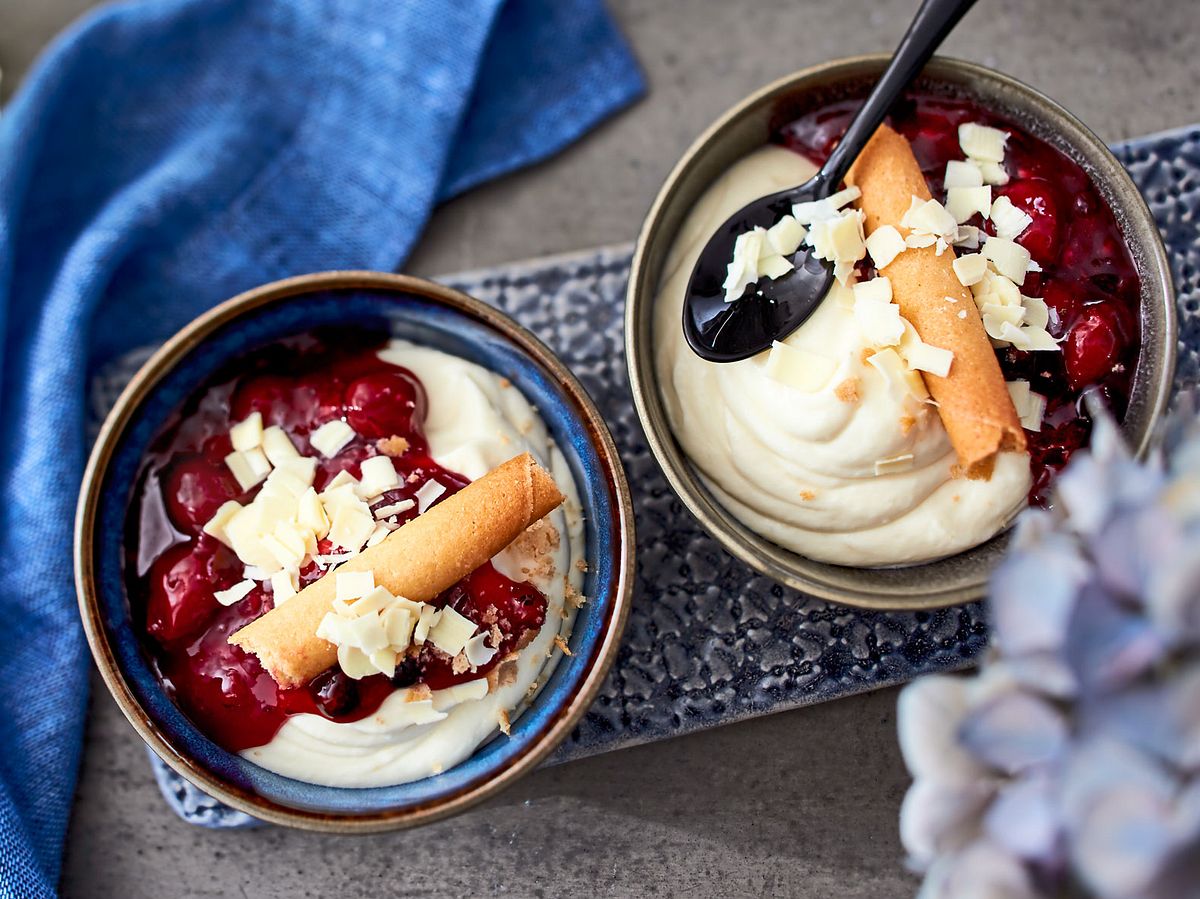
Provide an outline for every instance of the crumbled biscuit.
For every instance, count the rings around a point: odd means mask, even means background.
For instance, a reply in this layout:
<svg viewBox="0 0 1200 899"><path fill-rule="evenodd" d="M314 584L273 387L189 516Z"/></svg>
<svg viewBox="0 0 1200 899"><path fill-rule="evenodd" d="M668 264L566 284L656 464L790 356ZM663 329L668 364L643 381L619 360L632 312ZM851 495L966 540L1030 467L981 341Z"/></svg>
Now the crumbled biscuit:
<svg viewBox="0 0 1200 899"><path fill-rule="evenodd" d="M799 497L802 501L806 502L814 500L816 497L816 493L811 490L804 489L799 492Z"/></svg>
<svg viewBox="0 0 1200 899"><path fill-rule="evenodd" d="M411 484L421 480L421 476L418 472L414 471L407 476L406 482Z"/></svg>
<svg viewBox="0 0 1200 899"><path fill-rule="evenodd" d="M528 577L545 581L553 577L556 572L554 554L561 545L561 535L557 528L546 519L541 519L530 526L512 543L512 548L521 556L532 560L530 564L521 568L521 572Z"/></svg>
<svg viewBox="0 0 1200 899"><path fill-rule="evenodd" d="M498 647L501 645L503 638L502 632L497 624L493 623L490 630L491 645L494 647Z"/></svg>
<svg viewBox="0 0 1200 899"><path fill-rule="evenodd" d="M900 418L899 423L902 434L908 434L916 424L916 418L910 415L905 415Z"/></svg>
<svg viewBox="0 0 1200 899"><path fill-rule="evenodd" d="M494 669L497 675L497 686L504 687L516 682L518 671L518 666L514 658L507 659Z"/></svg>
<svg viewBox="0 0 1200 899"><path fill-rule="evenodd" d="M572 657L574 655L570 649L566 641L561 634L554 636L554 644L565 656Z"/></svg>
<svg viewBox="0 0 1200 899"><path fill-rule="evenodd" d="M528 646L537 637L537 632L532 629L526 629L521 635L517 642L516 651L519 652Z"/></svg>
<svg viewBox="0 0 1200 899"><path fill-rule="evenodd" d="M398 457L403 456L408 450L410 446L409 442L406 438L399 436L391 436L391 437L379 439L376 444L379 451L387 456Z"/></svg>
<svg viewBox="0 0 1200 899"><path fill-rule="evenodd" d="M566 603L577 609L582 607L586 602L586 598L576 590L566 577L564 577L564 598Z"/></svg>
<svg viewBox="0 0 1200 899"><path fill-rule="evenodd" d="M835 388L835 395L838 400L845 403L857 403L860 399L860 378L852 376L845 379Z"/></svg>
<svg viewBox="0 0 1200 899"><path fill-rule="evenodd" d="M414 702L432 699L432 690L426 683L419 683L409 688L405 701L408 702Z"/></svg>
<svg viewBox="0 0 1200 899"><path fill-rule="evenodd" d="M452 673L458 675L467 672L471 667L466 655L465 650L461 650L453 659L452 664Z"/></svg>
<svg viewBox="0 0 1200 899"><path fill-rule="evenodd" d="M506 710L502 709L498 711L498 723L500 731L508 737L511 733L511 725L508 713Z"/></svg>
<svg viewBox="0 0 1200 899"><path fill-rule="evenodd" d="M512 383L507 377L501 376L497 379L500 387L505 388L510 388L512 385Z"/></svg>
<svg viewBox="0 0 1200 899"><path fill-rule="evenodd" d="M863 365L867 364L868 360L875 354L876 350L872 347L863 347L860 358Z"/></svg>
<svg viewBox="0 0 1200 899"><path fill-rule="evenodd" d="M589 570L587 562L583 558L576 560L575 565L576 569L582 573L585 573Z"/></svg>

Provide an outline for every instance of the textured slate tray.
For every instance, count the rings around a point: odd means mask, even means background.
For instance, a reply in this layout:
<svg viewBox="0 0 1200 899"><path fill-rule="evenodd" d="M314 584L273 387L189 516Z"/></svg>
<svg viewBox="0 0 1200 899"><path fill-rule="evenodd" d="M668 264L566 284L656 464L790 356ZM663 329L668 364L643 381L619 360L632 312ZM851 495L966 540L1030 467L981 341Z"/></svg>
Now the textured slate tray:
<svg viewBox="0 0 1200 899"><path fill-rule="evenodd" d="M550 764L901 683L923 673L964 668L987 643L986 624L979 604L932 612L893 613L852 610L809 598L759 575L729 556L697 526L670 490L647 448L631 402L624 364L622 316L632 248L621 245L448 277L442 280L504 310L543 339L571 366L599 405L621 451L635 500L639 544L635 600L623 646L599 699ZM1119 145L1113 148L1147 199L1165 237L1179 294L1181 351L1176 388L1200 381L1200 125ZM171 807L187 821L209 827L246 826L255 822L202 794L151 755L158 782ZM149 353L150 348L132 353L99 375L93 385L92 407L97 423L107 412L120 389Z"/></svg>

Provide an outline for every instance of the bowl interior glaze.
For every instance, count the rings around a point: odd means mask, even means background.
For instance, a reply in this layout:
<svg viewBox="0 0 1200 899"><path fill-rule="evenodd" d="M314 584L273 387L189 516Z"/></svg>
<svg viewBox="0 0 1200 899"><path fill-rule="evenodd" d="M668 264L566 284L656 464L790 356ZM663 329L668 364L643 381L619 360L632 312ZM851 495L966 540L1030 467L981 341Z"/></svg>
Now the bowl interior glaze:
<svg viewBox="0 0 1200 899"><path fill-rule="evenodd" d="M457 811L489 795L532 767L568 734L594 696L613 657L628 610L633 543L628 487L610 435L582 387L538 340L496 310L447 288L402 276L366 273L326 273L277 283L238 297L190 325L150 360L123 394L102 430L85 478L77 525L76 565L81 608L92 651L112 693L140 734L175 770L217 798L258 818L295 826L346 831L382 830L414 824ZM283 337L330 325L367 327L465 358L509 378L539 411L566 458L578 486L584 512L587 571L584 593L590 600L579 612L570 642L574 656L562 658L550 679L513 725L511 737L491 739L464 762L439 775L399 786L353 789L313 785L277 775L217 746L200 732L167 695L156 676L133 621L123 579L125 518L140 463L151 441L194 388L229 361Z"/></svg>
<svg viewBox="0 0 1200 899"><path fill-rule="evenodd" d="M890 57L878 55L835 61L795 73L761 89L726 113L694 142L667 179L645 221L635 250L626 308L626 350L635 404L649 443L670 484L702 526L730 552L756 570L791 587L822 598L860 607L898 610L934 608L975 600L983 596L987 578L1002 556L1009 536L1006 531L977 547L939 561L894 568L854 568L817 562L782 548L749 529L715 499L670 432L654 368L652 308L664 261L683 220L704 191L738 159L766 143L780 127L827 103L866 95ZM936 57L913 85L919 90L967 97L1004 115L1080 164L1112 208L1142 279L1140 320L1143 343L1122 428L1131 446L1144 453L1168 401L1176 347L1176 313L1172 281L1162 241L1149 210L1127 173L1099 138L1056 102L1014 79L973 63Z"/></svg>

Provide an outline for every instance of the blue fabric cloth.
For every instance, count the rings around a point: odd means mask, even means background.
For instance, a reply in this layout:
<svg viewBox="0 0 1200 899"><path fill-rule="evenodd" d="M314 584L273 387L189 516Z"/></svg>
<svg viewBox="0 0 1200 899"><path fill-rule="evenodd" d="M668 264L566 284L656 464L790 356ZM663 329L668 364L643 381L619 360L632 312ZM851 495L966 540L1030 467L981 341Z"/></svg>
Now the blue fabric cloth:
<svg viewBox="0 0 1200 899"><path fill-rule="evenodd" d="M53 895L80 753L88 673L71 576L71 522L85 454L84 392L88 370L135 345L163 339L206 307L264 281L309 271L342 267L392 269L404 262L436 201L552 153L640 94L643 82L625 44L598 0L159 0L107 6L70 29L41 61L0 122L0 559L0 897Z"/></svg>

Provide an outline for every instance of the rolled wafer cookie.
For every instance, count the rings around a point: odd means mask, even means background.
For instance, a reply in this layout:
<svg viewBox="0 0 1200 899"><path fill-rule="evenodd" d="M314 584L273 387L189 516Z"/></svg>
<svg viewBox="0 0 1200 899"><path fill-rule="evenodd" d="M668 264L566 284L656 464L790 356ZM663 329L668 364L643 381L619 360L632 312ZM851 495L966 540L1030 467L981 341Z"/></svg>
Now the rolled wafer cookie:
<svg viewBox="0 0 1200 899"><path fill-rule="evenodd" d="M232 634L228 642L256 655L270 675L283 687L300 686L337 663L336 645L315 636L320 623L331 607L336 594L335 577L337 573L372 570L376 585L414 601L429 601L508 546L526 529L559 506L564 498L550 475L527 452L508 461L400 527L380 543L361 552L278 607Z"/></svg>
<svg viewBox="0 0 1200 899"><path fill-rule="evenodd" d="M972 479L989 479L999 451L1025 451L1025 435L996 357L969 289L961 284L952 267L954 253L948 249L939 256L934 246L906 249L880 272L891 280L893 297L924 343L953 351L953 361L947 377L921 372L964 473ZM932 196L907 140L885 124L875 133L847 175L846 182L862 190L859 206L865 215L867 234L886 224L908 234L900 223L914 196L926 201Z"/></svg>

